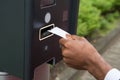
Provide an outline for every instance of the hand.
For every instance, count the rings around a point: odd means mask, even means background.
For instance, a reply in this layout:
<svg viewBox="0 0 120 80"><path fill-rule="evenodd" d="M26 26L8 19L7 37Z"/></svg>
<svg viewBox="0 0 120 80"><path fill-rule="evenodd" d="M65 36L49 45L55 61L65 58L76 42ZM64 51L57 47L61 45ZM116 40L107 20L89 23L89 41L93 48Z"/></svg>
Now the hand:
<svg viewBox="0 0 120 80"><path fill-rule="evenodd" d="M103 79L106 74L111 68L111 66L105 62L103 58L101 57L97 51L84 37L79 37L74 35L71 35L67 36L67 39L63 39L63 38L59 41L62 46L62 51L63 59L67 65L76 69L83 70L87 70L94 76L98 79L101 78L99 79Z"/></svg>
<svg viewBox="0 0 120 80"><path fill-rule="evenodd" d="M70 36L66 36L68 37L67 41L66 39L62 39L61 38L60 43L62 46L63 59L66 63L67 64L72 67L78 69L87 69L87 67L90 63L91 59L93 59L97 52L96 50L85 38L76 36L74 35Z"/></svg>

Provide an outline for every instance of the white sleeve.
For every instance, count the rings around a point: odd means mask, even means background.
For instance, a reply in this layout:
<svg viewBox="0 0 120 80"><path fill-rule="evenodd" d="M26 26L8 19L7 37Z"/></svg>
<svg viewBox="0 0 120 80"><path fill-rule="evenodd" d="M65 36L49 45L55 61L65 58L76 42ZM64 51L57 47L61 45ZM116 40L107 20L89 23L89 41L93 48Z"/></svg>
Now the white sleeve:
<svg viewBox="0 0 120 80"><path fill-rule="evenodd" d="M117 69L114 68L110 70L105 77L105 79L103 80L120 80L120 71Z"/></svg>

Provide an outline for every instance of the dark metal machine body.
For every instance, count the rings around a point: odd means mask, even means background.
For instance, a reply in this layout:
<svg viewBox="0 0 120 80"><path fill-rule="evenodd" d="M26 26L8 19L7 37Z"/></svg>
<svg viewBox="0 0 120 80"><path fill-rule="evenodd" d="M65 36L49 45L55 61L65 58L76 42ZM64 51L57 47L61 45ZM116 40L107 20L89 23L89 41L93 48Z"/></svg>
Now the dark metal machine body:
<svg viewBox="0 0 120 80"><path fill-rule="evenodd" d="M33 73L35 68L40 65L46 62L54 64L61 60L62 59L60 45L59 46L59 41L60 37L54 35L49 33L47 33L47 30L57 26L67 31L72 34L76 33L77 20L77 16L78 10L79 0L1 0L0 3L0 37L1 35L0 42L0 71L7 72L12 75L19 77L24 80L32 80Z"/></svg>

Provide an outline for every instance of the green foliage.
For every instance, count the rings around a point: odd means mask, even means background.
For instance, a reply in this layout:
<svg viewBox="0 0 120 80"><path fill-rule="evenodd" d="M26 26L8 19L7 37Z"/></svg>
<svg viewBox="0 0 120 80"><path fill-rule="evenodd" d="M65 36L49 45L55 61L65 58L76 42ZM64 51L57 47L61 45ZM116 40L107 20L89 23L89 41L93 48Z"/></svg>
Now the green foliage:
<svg viewBox="0 0 120 80"><path fill-rule="evenodd" d="M113 2L114 4L115 0L93 0L95 1L91 1L93 2L93 6L97 7L99 9L103 12L105 11L109 11L113 6Z"/></svg>
<svg viewBox="0 0 120 80"><path fill-rule="evenodd" d="M120 18L120 14L118 6L120 7L120 0L80 0L79 12L78 17L78 25L77 34L81 36L93 36L91 35L95 34L96 30L98 32L106 32L111 29L112 25L110 28L109 25L111 25L119 16ZM116 7L117 5L117 9Z"/></svg>
<svg viewBox="0 0 120 80"><path fill-rule="evenodd" d="M91 0L85 1L87 0L81 0L82 5L81 3L80 5L80 9L79 12L80 10L78 17L78 31L77 29L78 35L80 35L84 36L92 33L95 29L100 27L99 21L100 19L100 12L101 14L100 9L99 11L96 7L92 6L92 1Z"/></svg>
<svg viewBox="0 0 120 80"><path fill-rule="evenodd" d="M120 0L115 0L114 5L114 6L118 6L119 8L120 4Z"/></svg>

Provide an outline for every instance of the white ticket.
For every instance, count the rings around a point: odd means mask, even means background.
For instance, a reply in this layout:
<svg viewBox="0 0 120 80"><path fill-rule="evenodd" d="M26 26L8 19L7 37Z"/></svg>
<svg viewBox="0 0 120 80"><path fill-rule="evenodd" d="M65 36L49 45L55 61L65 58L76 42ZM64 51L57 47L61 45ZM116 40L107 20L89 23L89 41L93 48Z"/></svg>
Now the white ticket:
<svg viewBox="0 0 120 80"><path fill-rule="evenodd" d="M70 34L69 33L58 27L54 27L53 29L49 30L48 31L52 33L61 37L65 39L67 39L66 36L66 34Z"/></svg>

